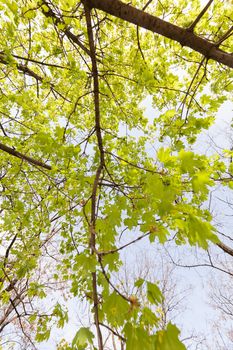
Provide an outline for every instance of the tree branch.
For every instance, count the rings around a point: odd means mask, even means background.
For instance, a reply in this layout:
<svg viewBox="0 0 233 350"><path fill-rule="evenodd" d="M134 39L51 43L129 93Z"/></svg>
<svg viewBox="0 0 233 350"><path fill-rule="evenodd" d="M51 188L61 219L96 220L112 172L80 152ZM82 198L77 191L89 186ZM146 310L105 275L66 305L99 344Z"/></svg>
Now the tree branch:
<svg viewBox="0 0 233 350"><path fill-rule="evenodd" d="M20 71L29 76L33 77L38 83L38 81L43 82L44 78L39 75L32 70L26 66L19 63L16 63L16 68ZM0 52L0 63L4 64L5 65L9 65L9 63L7 60L5 54L4 56L4 52ZM69 102L71 101L69 100L58 91L55 89L54 84L50 83L49 84L52 90L65 100ZM17 57L16 55L12 55L13 57Z"/></svg>
<svg viewBox="0 0 233 350"><path fill-rule="evenodd" d="M200 20L208 9L211 4L212 4L213 0L209 0L209 1L200 13L196 18L193 23L192 23L188 29L191 31L193 31L196 25Z"/></svg>
<svg viewBox="0 0 233 350"><path fill-rule="evenodd" d="M233 249L221 242L215 244L226 253L232 256L233 258Z"/></svg>
<svg viewBox="0 0 233 350"><path fill-rule="evenodd" d="M107 273L104 268L101 258L99 258L99 262L101 267L102 272L105 278L108 283L117 294L123 299L129 303L131 303L130 299L120 292L118 288L117 289L111 281L107 274Z"/></svg>
<svg viewBox="0 0 233 350"><path fill-rule="evenodd" d="M37 64L50 67L59 68L63 69L70 70L70 68L65 66L62 66L57 64L49 63L42 61L41 61L31 58L20 56L13 54L12 55L14 58L23 60L28 62L37 63Z"/></svg>
<svg viewBox="0 0 233 350"><path fill-rule="evenodd" d="M119 0L87 0L88 4L92 7L103 11L109 14L131 23L178 42L183 46L186 46L202 54L208 59L212 59L229 67L233 68L233 56L229 53L225 52L217 47L216 44L209 41L194 34L189 28L185 29L163 20L155 16L151 15L128 4L124 3Z"/></svg>
<svg viewBox="0 0 233 350"><path fill-rule="evenodd" d="M26 66L18 63L16 63L16 65L17 69L25 74L30 76L34 78L38 81L42 82L43 78L33 71ZM3 65L8 65L9 63L6 58L6 57L2 51L0 54L0 63L5 64Z"/></svg>
<svg viewBox="0 0 233 350"><path fill-rule="evenodd" d="M222 44L222 42L229 38L232 34L233 28L233 27L232 25L230 29L229 27L229 30L220 38L216 44L216 46L220 46L218 45Z"/></svg>
<svg viewBox="0 0 233 350"><path fill-rule="evenodd" d="M148 232L144 234L135 239L136 240L131 241L128 243L118 248L111 250L102 252L98 252L98 255L103 256L110 254L113 254L133 244L148 236L152 232Z"/></svg>
<svg viewBox="0 0 233 350"><path fill-rule="evenodd" d="M87 32L89 44L92 67L92 73L94 89L94 99L95 121L95 132L96 134L99 152L99 164L96 172L92 189L91 202L91 220L89 225L90 237L89 245L91 250L91 253L94 254L96 249L95 248L96 240L95 236L96 234L95 230L97 209L98 208L97 199L97 192L99 184L100 177L104 166L104 154L101 131L100 118L99 84L98 71L96 57L96 51L92 27L91 16L91 11L88 5L88 1L83 0L87 28ZM97 274L95 270L92 274L92 287L93 291L94 311L94 317L97 334L99 350L104 350L102 334L100 327L99 312L98 303L97 279Z"/></svg>
<svg viewBox="0 0 233 350"><path fill-rule="evenodd" d="M13 148L11 148L1 143L0 144L0 149L5 152L18 158L24 160L29 163L33 165L34 165L45 168L46 169L51 170L52 168L51 166L44 163L38 160L36 160L21 153L17 151Z"/></svg>
<svg viewBox="0 0 233 350"><path fill-rule="evenodd" d="M48 11L46 11L43 9L42 8L42 13L47 17L53 18L55 26L56 25L61 24L65 25L65 23L62 18L58 17L56 13L52 10L47 1L44 0L42 3L48 7ZM90 56L91 55L90 51L86 48L75 34L74 34L65 26L66 27L62 30L66 35L67 37L75 43L86 53Z"/></svg>
<svg viewBox="0 0 233 350"><path fill-rule="evenodd" d="M126 342L126 338L122 337L119 333L115 331L107 325L101 322L100 325L106 328L107 329L117 337L121 339L122 341Z"/></svg>

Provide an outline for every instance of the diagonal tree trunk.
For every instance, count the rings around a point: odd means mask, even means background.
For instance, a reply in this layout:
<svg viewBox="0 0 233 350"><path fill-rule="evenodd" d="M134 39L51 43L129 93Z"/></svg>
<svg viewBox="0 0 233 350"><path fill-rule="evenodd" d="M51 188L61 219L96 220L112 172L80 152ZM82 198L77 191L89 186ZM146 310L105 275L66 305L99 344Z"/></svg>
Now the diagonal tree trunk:
<svg viewBox="0 0 233 350"><path fill-rule="evenodd" d="M192 28L183 28L165 21L155 16L149 14L130 5L118 0L87 0L87 3L93 8L99 9L109 14L131 23L178 42L183 46L186 46L200 53L206 57L212 59L229 67L233 68L233 55L218 48L218 43L211 42L194 34Z"/></svg>

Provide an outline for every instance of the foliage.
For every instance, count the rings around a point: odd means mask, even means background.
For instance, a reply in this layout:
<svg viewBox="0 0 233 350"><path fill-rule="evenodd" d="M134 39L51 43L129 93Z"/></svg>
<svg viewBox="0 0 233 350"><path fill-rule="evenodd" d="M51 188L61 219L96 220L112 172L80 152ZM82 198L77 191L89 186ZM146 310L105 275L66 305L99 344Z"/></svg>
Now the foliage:
<svg viewBox="0 0 233 350"><path fill-rule="evenodd" d="M157 317L151 312L153 304L157 304L163 299L158 286L148 281L138 281L138 288L147 288L148 305L142 305L130 295L123 294L114 282L113 272L118 271L121 265L121 251L141 239L154 244L163 243L174 235L177 245L188 244L207 249L209 242L218 243L219 239L213 226L211 214L203 205L211 188L226 175L226 165L216 154L210 157L195 153L192 147L198 135L213 123L216 112L232 91L232 71L175 42L139 28L103 12L88 8L88 2L57 0L26 1L2 0L0 4L1 18L1 46L0 50L1 76L1 96L0 100L1 130L0 143L12 148L11 155L1 147L1 212L0 261L1 303L6 315L0 326L1 332L14 320L30 340L28 347L35 341L43 341L49 338L52 325L63 327L68 320L67 310L59 303L52 304L51 288L55 294L62 286L66 300L75 296L89 304L93 317L91 326L78 329L71 345L61 342L58 349L83 349L90 346L103 350L103 328L111 330L127 350L135 349L180 350L185 348L178 339L179 331L170 323L166 330L159 330ZM188 27L200 12L201 6L198 0L170 2L165 0L149 4L147 11L157 16L165 17L183 27ZM195 28L197 33L208 34L208 39L217 42L228 31L231 11L229 2L216 2L206 12ZM145 100L150 95L154 109L154 118L146 117ZM132 1L132 5L142 8L146 1ZM224 41L225 46L232 47L231 37ZM123 246L120 241L122 234L128 243Z"/></svg>

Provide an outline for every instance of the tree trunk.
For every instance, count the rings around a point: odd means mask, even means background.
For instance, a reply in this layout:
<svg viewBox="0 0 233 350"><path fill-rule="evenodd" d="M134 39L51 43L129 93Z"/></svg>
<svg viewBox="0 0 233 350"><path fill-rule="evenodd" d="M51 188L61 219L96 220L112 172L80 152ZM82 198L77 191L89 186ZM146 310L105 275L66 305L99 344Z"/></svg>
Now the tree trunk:
<svg viewBox="0 0 233 350"><path fill-rule="evenodd" d="M86 0L89 6L103 11L109 14L131 23L178 42L183 46L186 46L200 53L206 57L212 59L229 67L233 68L233 56L229 53L225 52L218 48L216 43L211 42L194 34L192 30L179 27L163 20L155 16L149 14L130 5L117 0Z"/></svg>

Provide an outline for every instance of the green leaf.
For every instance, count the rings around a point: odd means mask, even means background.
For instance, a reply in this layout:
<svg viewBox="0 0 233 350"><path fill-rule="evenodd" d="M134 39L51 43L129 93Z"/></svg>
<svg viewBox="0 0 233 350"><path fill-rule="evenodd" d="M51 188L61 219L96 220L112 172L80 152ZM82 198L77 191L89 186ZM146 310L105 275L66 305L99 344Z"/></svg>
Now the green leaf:
<svg viewBox="0 0 233 350"><path fill-rule="evenodd" d="M211 180L209 174L204 172L199 172L195 174L192 180L192 185L194 192L197 192L208 193L208 189L207 186L209 186L213 185L213 180Z"/></svg>
<svg viewBox="0 0 233 350"><path fill-rule="evenodd" d="M166 148L162 147L158 150L157 155L157 157L159 161L163 163L165 166L171 162L172 158L171 154L171 150L170 148Z"/></svg>
<svg viewBox="0 0 233 350"><path fill-rule="evenodd" d="M81 327L77 332L72 341L72 349L76 350L84 350L84 348L86 348L88 344L93 344L93 340L94 336L90 329L85 327Z"/></svg>
<svg viewBox="0 0 233 350"><path fill-rule="evenodd" d="M162 301L163 297L163 296L159 288L156 284L149 282L147 282L147 297L149 301L151 304L155 304L157 305Z"/></svg>
<svg viewBox="0 0 233 350"><path fill-rule="evenodd" d="M154 345L154 350L185 350L186 348L183 343L181 343L178 337L178 336L180 332L174 324L169 323L167 326L166 330L159 331L156 333Z"/></svg>
<svg viewBox="0 0 233 350"><path fill-rule="evenodd" d="M127 323L124 328L124 332L126 339L126 350L140 350L142 349L153 350L151 339L149 336L149 334L145 331L143 327L136 327L129 323Z"/></svg>
<svg viewBox="0 0 233 350"><path fill-rule="evenodd" d="M141 278L140 278L134 283L135 287L141 288L140 287L144 284L145 280Z"/></svg>
<svg viewBox="0 0 233 350"><path fill-rule="evenodd" d="M115 292L114 292L109 295L110 296L105 296L105 301L103 304L101 312L103 318L105 314L105 316L110 324L115 326L118 325L123 325L125 320L130 316L129 311L130 311L130 307L129 303L120 296Z"/></svg>
<svg viewBox="0 0 233 350"><path fill-rule="evenodd" d="M179 158L181 162L181 169L182 173L187 173L185 172L193 173L194 171L195 164L194 153L190 151L186 151L182 149L179 153Z"/></svg>
<svg viewBox="0 0 233 350"><path fill-rule="evenodd" d="M212 240L211 241L216 243L218 242L218 238L217 237L214 233L214 229L210 223L206 221L202 220L196 216L192 214L190 214L187 219L187 226L188 230L187 232L189 243L192 245L197 244L204 249L208 249L208 240Z"/></svg>
<svg viewBox="0 0 233 350"><path fill-rule="evenodd" d="M43 330L45 331L41 331L37 332L36 337L36 341L39 342L47 341L48 340L50 336L50 332L52 332L48 329Z"/></svg>
<svg viewBox="0 0 233 350"><path fill-rule="evenodd" d="M159 320L159 319L151 309L147 307L144 307L141 313L140 320L143 325L150 326L156 326L158 324Z"/></svg>

